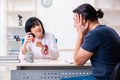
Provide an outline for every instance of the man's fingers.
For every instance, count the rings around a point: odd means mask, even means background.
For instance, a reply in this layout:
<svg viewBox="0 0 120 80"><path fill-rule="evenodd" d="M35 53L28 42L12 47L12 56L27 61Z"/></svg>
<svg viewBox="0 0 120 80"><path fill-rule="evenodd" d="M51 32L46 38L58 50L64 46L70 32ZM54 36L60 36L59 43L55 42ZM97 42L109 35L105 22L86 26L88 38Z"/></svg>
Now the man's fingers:
<svg viewBox="0 0 120 80"><path fill-rule="evenodd" d="M89 21L86 21L85 29L87 29L89 25Z"/></svg>

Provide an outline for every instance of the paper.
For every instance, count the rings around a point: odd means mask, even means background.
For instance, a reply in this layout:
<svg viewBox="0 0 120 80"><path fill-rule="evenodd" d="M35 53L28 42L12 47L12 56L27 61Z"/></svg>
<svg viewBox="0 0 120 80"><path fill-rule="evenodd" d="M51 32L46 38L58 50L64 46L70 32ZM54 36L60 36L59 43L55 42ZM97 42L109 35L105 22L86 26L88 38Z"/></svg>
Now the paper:
<svg viewBox="0 0 120 80"><path fill-rule="evenodd" d="M65 60L65 62L70 64L74 64L74 62L73 61L69 61Z"/></svg>
<svg viewBox="0 0 120 80"><path fill-rule="evenodd" d="M65 60L65 62L70 64L74 64L74 59L72 58L67 58L69 59Z"/></svg>

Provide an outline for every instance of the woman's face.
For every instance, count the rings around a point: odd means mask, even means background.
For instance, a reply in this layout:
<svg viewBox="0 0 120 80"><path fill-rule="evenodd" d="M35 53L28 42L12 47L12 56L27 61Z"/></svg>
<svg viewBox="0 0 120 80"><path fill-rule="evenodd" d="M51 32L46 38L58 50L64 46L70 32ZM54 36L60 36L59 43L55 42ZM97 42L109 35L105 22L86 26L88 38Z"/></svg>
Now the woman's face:
<svg viewBox="0 0 120 80"><path fill-rule="evenodd" d="M42 35L43 32L42 27L40 23L39 23L31 28L31 32L36 36L34 37L40 37L41 38L43 34Z"/></svg>

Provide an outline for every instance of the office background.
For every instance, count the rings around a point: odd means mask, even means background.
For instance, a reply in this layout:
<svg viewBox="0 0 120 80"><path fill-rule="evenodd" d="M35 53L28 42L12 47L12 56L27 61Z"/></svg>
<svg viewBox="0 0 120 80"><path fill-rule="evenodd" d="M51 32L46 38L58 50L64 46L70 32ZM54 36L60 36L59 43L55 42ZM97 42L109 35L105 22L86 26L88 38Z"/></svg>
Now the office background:
<svg viewBox="0 0 120 80"><path fill-rule="evenodd" d="M104 17L101 21L101 23L106 24L115 29L119 34L120 35L120 5L120 0L53 0L52 6L48 8L43 7L41 4L41 0L36 0L35 16L36 16L41 19L45 27L45 29L46 31L54 33L56 37L58 40L58 46L62 53L66 52L67 53L59 56L62 57L63 59L63 57L68 59L67 55L68 56L70 57L73 55L71 54L67 54L68 53L72 53L75 45L76 35L76 31L74 27L73 15L72 10L78 6L79 5L83 3L89 3L91 4L97 8L100 8L105 11L103 12L105 13ZM6 23L5 25L6 19L5 2L10 0L0 0L0 56L3 55L7 55L6 46L7 48L6 39ZM9 74L9 72L6 73L0 72L4 74L1 74L0 77L3 80L10 80L9 79L10 75ZM0 71L2 71L8 69L8 68L4 67L6 68L0 66ZM22 1L20 0L14 0L17 1ZM5 77L8 78L6 79L5 78ZM13 68L15 67L10 67Z"/></svg>
<svg viewBox="0 0 120 80"><path fill-rule="evenodd" d="M119 5L120 1L118 0L85 0L53 0L52 6L47 8L42 6L41 1L42 0L36 0L35 16L41 19L44 25L46 31L54 33L58 41L58 43L57 43L60 50L64 50L73 51L75 45L76 37L76 29L74 28L73 13L72 14L73 9L77 7L79 5L83 3L89 3L96 7L96 8L100 8L103 9L105 14L103 19L99 21L101 21L101 23L109 25L111 27L113 27L120 35L120 18L119 20L120 14L120 7ZM1 12L0 19L0 33L1 39L0 44L0 51L1 51L0 55L4 55L8 54L6 52L7 43L6 45L6 28L5 24L6 20L5 10L5 2L8 0L0 0L0 8Z"/></svg>

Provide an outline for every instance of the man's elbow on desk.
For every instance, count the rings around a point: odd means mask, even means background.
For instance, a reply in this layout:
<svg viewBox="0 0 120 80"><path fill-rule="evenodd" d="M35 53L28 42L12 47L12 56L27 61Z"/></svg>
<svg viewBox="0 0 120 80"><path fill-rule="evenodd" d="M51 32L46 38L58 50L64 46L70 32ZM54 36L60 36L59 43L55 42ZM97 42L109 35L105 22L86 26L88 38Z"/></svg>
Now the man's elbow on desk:
<svg viewBox="0 0 120 80"><path fill-rule="evenodd" d="M74 59L74 64L77 66L82 66L86 63L85 62L77 60L76 62Z"/></svg>

